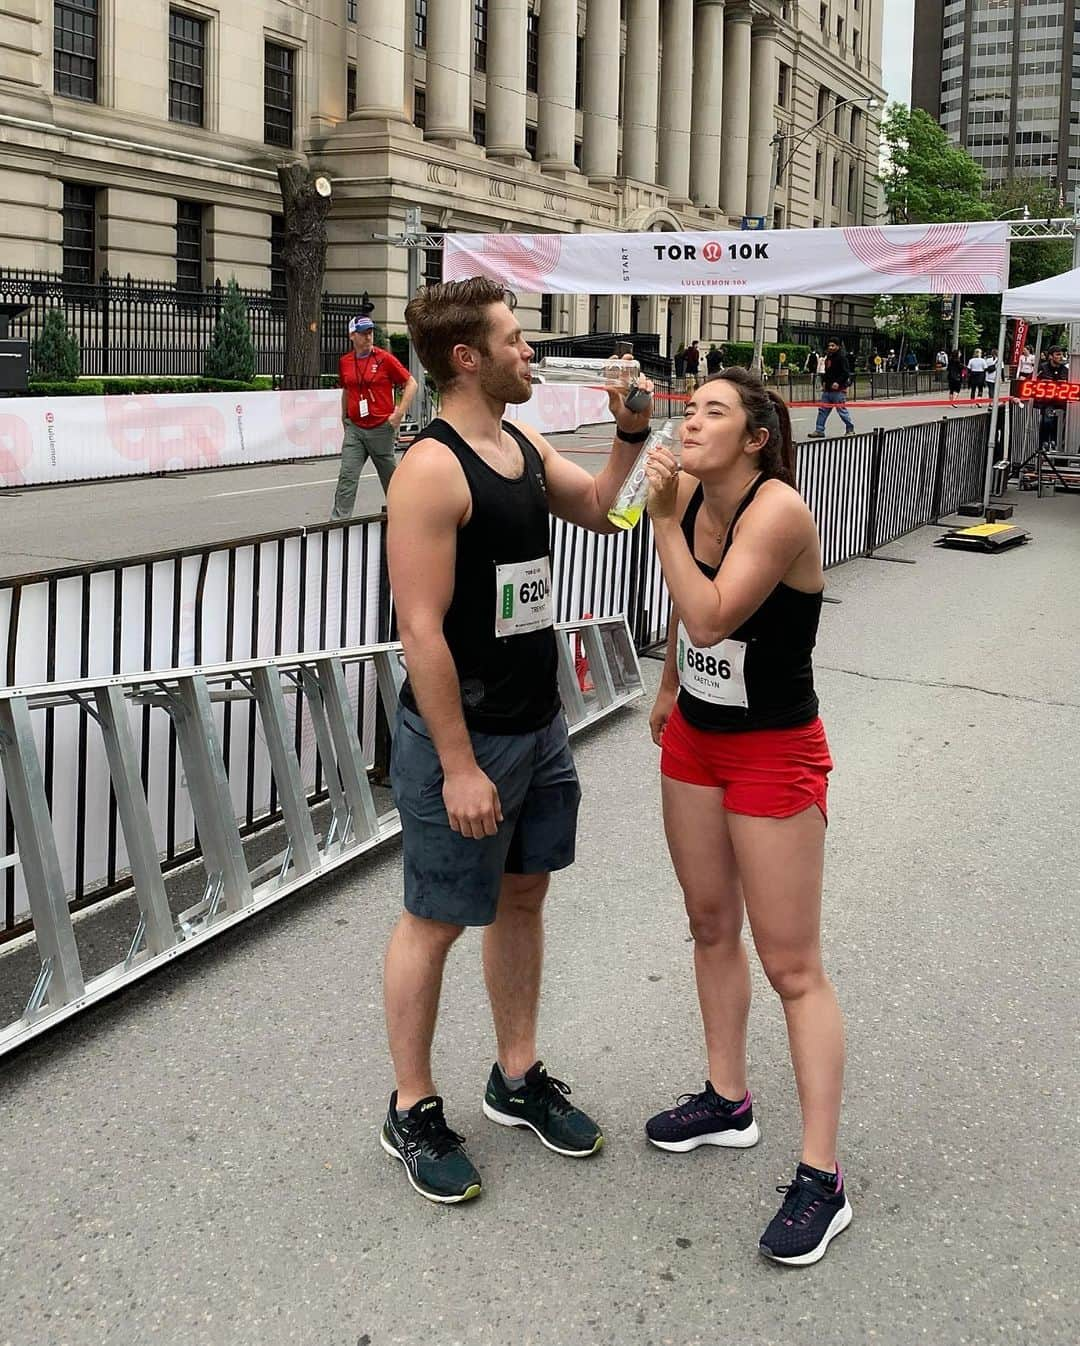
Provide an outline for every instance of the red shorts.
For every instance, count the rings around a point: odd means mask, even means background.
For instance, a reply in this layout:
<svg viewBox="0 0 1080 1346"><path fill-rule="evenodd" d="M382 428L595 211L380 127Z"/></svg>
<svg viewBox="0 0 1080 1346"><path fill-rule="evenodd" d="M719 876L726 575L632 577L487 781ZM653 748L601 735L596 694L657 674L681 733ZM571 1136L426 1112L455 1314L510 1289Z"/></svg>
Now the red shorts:
<svg viewBox="0 0 1080 1346"><path fill-rule="evenodd" d="M661 773L670 779L724 790L723 806L731 812L757 817L788 818L816 804L826 818L827 777L833 766L821 718L794 728L757 730L742 732L709 732L690 725L676 704L662 735Z"/></svg>

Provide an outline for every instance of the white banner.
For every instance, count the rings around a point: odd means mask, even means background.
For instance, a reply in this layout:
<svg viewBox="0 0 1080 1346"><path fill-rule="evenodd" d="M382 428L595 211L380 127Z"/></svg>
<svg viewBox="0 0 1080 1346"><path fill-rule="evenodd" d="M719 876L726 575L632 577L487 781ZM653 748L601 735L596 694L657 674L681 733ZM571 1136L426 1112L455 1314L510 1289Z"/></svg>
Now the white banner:
<svg viewBox="0 0 1080 1346"><path fill-rule="evenodd" d="M600 388L568 384L541 385L535 384L529 401L522 404L508 404L504 414L507 419L523 421L545 434L577 430L581 426L613 421L606 392Z"/></svg>
<svg viewBox="0 0 1080 1346"><path fill-rule="evenodd" d="M1008 267L1008 222L723 232L444 235L443 280L488 276L516 291L531 293L594 294L666 294L712 292L747 295L765 294L1000 293L1006 288Z"/></svg>
<svg viewBox="0 0 1080 1346"><path fill-rule="evenodd" d="M327 390L51 398L35 397L0 399L0 488L187 470L337 454L342 446L341 391Z"/></svg>

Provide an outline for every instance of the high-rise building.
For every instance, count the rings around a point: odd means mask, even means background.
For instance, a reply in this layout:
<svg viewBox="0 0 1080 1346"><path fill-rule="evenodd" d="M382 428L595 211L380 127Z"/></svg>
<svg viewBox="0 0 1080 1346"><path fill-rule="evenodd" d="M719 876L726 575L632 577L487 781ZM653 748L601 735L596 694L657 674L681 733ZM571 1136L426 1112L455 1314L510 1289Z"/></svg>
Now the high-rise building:
<svg viewBox="0 0 1080 1346"><path fill-rule="evenodd" d="M963 146L985 170L991 186L1016 178L1030 178L1055 184L1070 203L1080 175L1080 6L1073 0L915 0L912 102L934 116L957 145Z"/></svg>
<svg viewBox="0 0 1080 1346"><path fill-rule="evenodd" d="M376 237L399 233L412 206L430 231L616 231L738 228L741 216L768 214L775 131L783 131L784 172L772 198L774 223L808 228L878 220L877 121L868 102L880 98L881 0L395 0L18 0L0 24L0 268L31 268L85 283L104 272L193 289L235 276L245 287L281 287L281 208L275 165L303 156L333 181L326 288L335 293L369 291L381 321L400 329L407 285L406 252ZM723 297L524 296L520 313L530 335L633 329L660 333L664 346L750 334L753 302ZM770 304L769 328L778 322L869 323L867 302L823 296ZM433 250L425 273L437 278L440 258Z"/></svg>

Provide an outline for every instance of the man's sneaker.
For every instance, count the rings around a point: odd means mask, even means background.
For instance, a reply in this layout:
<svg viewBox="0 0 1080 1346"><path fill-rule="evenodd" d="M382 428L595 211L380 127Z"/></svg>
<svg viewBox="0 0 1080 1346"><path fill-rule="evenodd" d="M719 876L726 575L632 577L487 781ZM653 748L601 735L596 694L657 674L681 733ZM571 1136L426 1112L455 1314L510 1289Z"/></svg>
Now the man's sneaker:
<svg viewBox="0 0 1080 1346"><path fill-rule="evenodd" d="M762 1236L759 1246L760 1252L774 1261L791 1266L803 1266L815 1263L823 1257L831 1240L848 1226L852 1219L852 1208L847 1198L840 1167L835 1191L813 1176L813 1170L799 1163L794 1181L790 1185L777 1187L777 1191L785 1194L781 1207Z"/></svg>
<svg viewBox="0 0 1080 1346"><path fill-rule="evenodd" d="M826 438L825 432L819 431L807 432L806 439L822 439Z"/></svg>
<svg viewBox="0 0 1080 1346"><path fill-rule="evenodd" d="M397 1116L397 1090L391 1096L387 1117L380 1135L380 1143L387 1154L403 1162L409 1182L416 1191L429 1200L447 1204L461 1202L478 1196L482 1190L480 1176L463 1149L464 1138L450 1129L445 1121L442 1098L435 1096L421 1099L409 1109L404 1119Z"/></svg>
<svg viewBox="0 0 1080 1346"><path fill-rule="evenodd" d="M845 435L853 435L857 433L856 427L852 426L845 429Z"/></svg>
<svg viewBox="0 0 1080 1346"><path fill-rule="evenodd" d="M548 1075L542 1063L538 1061L528 1071L522 1088L513 1090L508 1087L497 1063L493 1066L488 1082L482 1109L489 1119L501 1125L531 1129L548 1149L568 1157L587 1157L602 1149L604 1137L596 1123L583 1112L569 1103L567 1097L571 1091L566 1084Z"/></svg>
<svg viewBox="0 0 1080 1346"><path fill-rule="evenodd" d="M703 1145L742 1148L754 1146L760 1138L760 1132L752 1111L752 1095L748 1092L740 1103L732 1103L717 1094L710 1081L706 1081L705 1090L697 1094L684 1094L679 1097L675 1108L655 1115L646 1122L647 1138L656 1146L667 1151L686 1152Z"/></svg>

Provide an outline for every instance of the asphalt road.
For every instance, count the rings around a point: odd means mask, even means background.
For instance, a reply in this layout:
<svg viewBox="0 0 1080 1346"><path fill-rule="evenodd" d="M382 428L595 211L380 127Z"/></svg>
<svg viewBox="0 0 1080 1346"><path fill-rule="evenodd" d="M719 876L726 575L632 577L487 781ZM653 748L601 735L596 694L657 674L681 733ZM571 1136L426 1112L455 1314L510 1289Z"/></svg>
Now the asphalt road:
<svg viewBox="0 0 1080 1346"><path fill-rule="evenodd" d="M685 919L665 853L645 702L608 721L575 744L585 792L578 862L552 890L541 1041L548 1065L605 1124L609 1145L594 1161L567 1161L483 1119L479 1104L493 1049L475 936L457 946L447 974L436 1062L449 1113L485 1175L484 1196L463 1208L437 1208L416 1197L376 1144L390 1083L380 1004L380 955L400 904L400 863L396 846L187 958L0 1064L0 1346L417 1346L542 1346L924 1346L1076 1346L1080 1309L1075 1253L1080 948L1076 913L1076 746L1080 739L1080 501L1020 496L1018 516L1037 543L996 557L940 551L926 528L885 550L916 565L862 559L831 571L816 667L834 759L824 917L825 954L846 1014L849 1058L841 1149L856 1219L817 1268L787 1271L760 1260L755 1245L796 1156L797 1108L779 1007L757 971L748 1050L762 1141L754 1150L661 1154L643 1141L642 1121L682 1091L699 1087L704 1068Z"/></svg>
<svg viewBox="0 0 1080 1346"><path fill-rule="evenodd" d="M336 457L245 467L0 492L0 576L21 575L185 547L200 546L261 533L322 523L329 518L339 461ZM587 427L573 434L551 436L554 445L594 472L602 465L611 443L610 429ZM896 426L939 417L947 407L940 401L928 406L851 408L858 429ZM378 512L385 500L373 468L367 466L355 504L358 515ZM794 408L793 421L797 438L814 427L814 409ZM842 427L834 413L829 422L830 433L841 433Z"/></svg>

